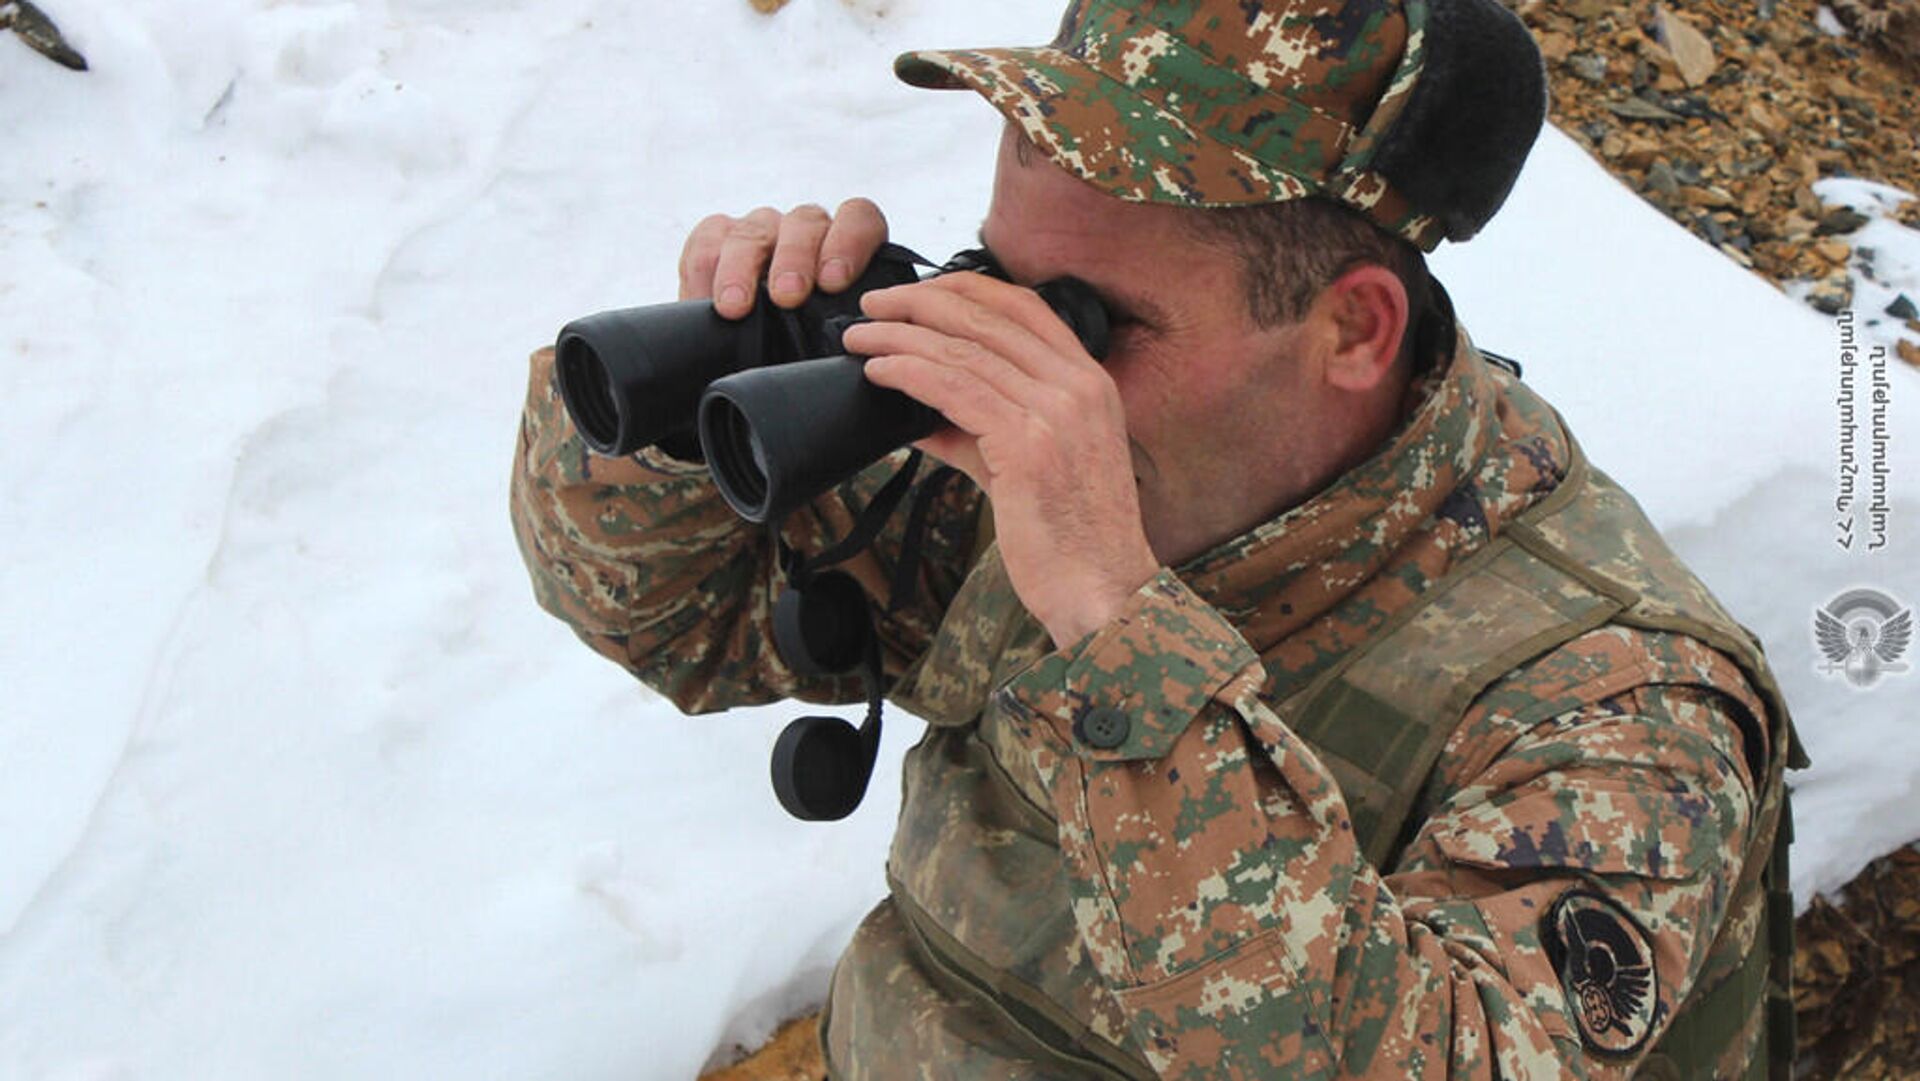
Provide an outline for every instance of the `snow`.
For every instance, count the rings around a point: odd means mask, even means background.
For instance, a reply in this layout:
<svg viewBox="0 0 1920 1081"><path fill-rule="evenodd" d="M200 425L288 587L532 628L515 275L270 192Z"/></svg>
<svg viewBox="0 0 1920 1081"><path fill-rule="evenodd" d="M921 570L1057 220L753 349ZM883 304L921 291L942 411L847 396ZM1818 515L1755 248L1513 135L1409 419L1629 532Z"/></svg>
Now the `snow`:
<svg viewBox="0 0 1920 1081"><path fill-rule="evenodd" d="M46 6L94 69L76 76L0 39L0 395L0 515L0 1075L8 1078L687 1077L817 998L850 928L879 895L902 753L918 723L894 714L869 801L844 824L801 825L780 813L766 781L767 754L790 707L684 720L534 607L506 521L506 478L528 353L572 315L672 297L679 240L705 213L870 195L889 210L897 238L935 257L967 245L984 209L998 116L972 95L907 90L888 71L901 48L1047 40L1056 16L1047 4L797 0L771 19L738 2L646 6L602 0L287 2L283 0L64 0ZM1920 457L1910 421L1915 372L1892 359L1891 544L1875 554L1833 544L1838 330L1689 237L1550 132L1494 225L1435 262L1479 343L1521 358L1600 464L1626 483L1723 598L1766 642L1817 766L1799 777L1795 888L1802 901L1920 831L1920 674L1891 675L1867 692L1817 671L1811 610L1856 583L1920 600ZM1911 231L1876 222L1877 272L1920 264Z"/></svg>
<svg viewBox="0 0 1920 1081"><path fill-rule="evenodd" d="M1868 339L1886 346L1891 354L1902 339L1920 348L1920 318L1910 314L1903 319L1888 310L1904 295L1910 307L1920 307L1920 233L1891 216L1903 204L1916 196L1889 185L1853 178L1833 177L1814 182L1813 192L1827 207L1846 207L1868 217L1868 223L1845 237L1852 249L1848 270L1853 284L1852 308L1858 313L1861 333ZM1805 282L1789 292L1797 296L1803 294Z"/></svg>

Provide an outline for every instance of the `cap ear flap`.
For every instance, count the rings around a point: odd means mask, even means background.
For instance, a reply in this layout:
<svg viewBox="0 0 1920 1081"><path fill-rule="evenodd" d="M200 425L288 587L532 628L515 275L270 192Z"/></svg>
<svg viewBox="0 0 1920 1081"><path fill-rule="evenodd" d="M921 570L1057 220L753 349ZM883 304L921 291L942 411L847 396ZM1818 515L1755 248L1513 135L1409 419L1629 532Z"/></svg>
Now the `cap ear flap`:
<svg viewBox="0 0 1920 1081"><path fill-rule="evenodd" d="M1066 49L1071 43L1079 28L1083 11L1086 6L1085 0L1070 0L1063 14L1050 47L1058 49Z"/></svg>
<svg viewBox="0 0 1920 1081"><path fill-rule="evenodd" d="M1475 235L1505 200L1547 114L1548 98L1543 59L1531 35L1518 17L1494 0L1427 0L1421 69L1404 110L1386 134L1370 164L1418 210L1440 220L1446 238L1459 242Z"/></svg>

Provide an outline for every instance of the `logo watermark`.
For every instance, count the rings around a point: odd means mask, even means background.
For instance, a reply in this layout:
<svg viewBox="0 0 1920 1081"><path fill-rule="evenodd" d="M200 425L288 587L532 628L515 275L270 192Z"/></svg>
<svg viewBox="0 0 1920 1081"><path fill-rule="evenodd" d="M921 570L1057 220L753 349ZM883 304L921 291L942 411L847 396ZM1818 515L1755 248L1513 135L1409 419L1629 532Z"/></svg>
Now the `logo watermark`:
<svg viewBox="0 0 1920 1081"><path fill-rule="evenodd" d="M1845 309L1838 314L1838 452L1834 503L1834 544L1858 558L1874 559L1889 545L1890 513L1888 502L1891 386L1884 343L1865 345L1856 340L1855 312ZM1905 673L1910 666L1901 659L1911 643L1913 628L1912 610L1881 590L1860 585L1844 591L1813 611L1813 641L1825 662L1814 665L1819 672L1842 677L1857 690L1872 688L1883 676Z"/></svg>
<svg viewBox="0 0 1920 1081"><path fill-rule="evenodd" d="M1853 687L1868 689L1885 675L1904 673L1911 667L1900 659L1910 644L1913 631L1912 610L1877 589L1862 587L1844 591L1814 611L1813 629L1816 646L1828 661L1818 669L1827 674L1841 674Z"/></svg>

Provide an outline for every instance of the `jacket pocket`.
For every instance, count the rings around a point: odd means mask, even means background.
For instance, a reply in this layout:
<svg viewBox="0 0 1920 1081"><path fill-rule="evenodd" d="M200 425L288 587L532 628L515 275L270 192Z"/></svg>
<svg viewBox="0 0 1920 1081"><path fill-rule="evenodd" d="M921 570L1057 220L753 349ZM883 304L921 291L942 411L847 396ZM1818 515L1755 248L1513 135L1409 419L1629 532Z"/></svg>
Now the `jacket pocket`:
<svg viewBox="0 0 1920 1081"><path fill-rule="evenodd" d="M1268 931L1244 941L1225 953L1166 979L1116 992L1130 1019L1136 1040L1158 1073L1165 1077L1253 1078L1318 1075L1329 1071L1333 1059L1324 1035L1315 1024L1310 996L1301 988L1277 931Z"/></svg>

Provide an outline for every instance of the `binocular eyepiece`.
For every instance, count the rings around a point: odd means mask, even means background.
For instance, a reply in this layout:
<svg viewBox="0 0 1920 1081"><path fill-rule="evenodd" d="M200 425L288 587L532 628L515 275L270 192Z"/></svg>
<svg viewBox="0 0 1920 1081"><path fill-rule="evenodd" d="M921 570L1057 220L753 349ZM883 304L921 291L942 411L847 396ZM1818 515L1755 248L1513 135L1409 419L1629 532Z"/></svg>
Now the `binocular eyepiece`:
<svg viewBox="0 0 1920 1081"><path fill-rule="evenodd" d="M706 299L599 313L566 324L556 341L556 379L573 423L591 450L621 456L651 445L682 460L705 460L722 496L739 515L753 523L778 520L898 448L935 432L946 423L938 412L897 391L868 383L861 357L846 354L839 339L846 328L861 320L859 301L866 291L917 281L918 256L887 244L853 285L838 295L817 293L798 309L780 309L762 292L749 316L736 322L720 317ZM1094 290L1076 279L1060 277L1037 289L1096 359L1106 352L1109 319ZM984 250L956 254L938 273L972 270L1006 278Z"/></svg>

